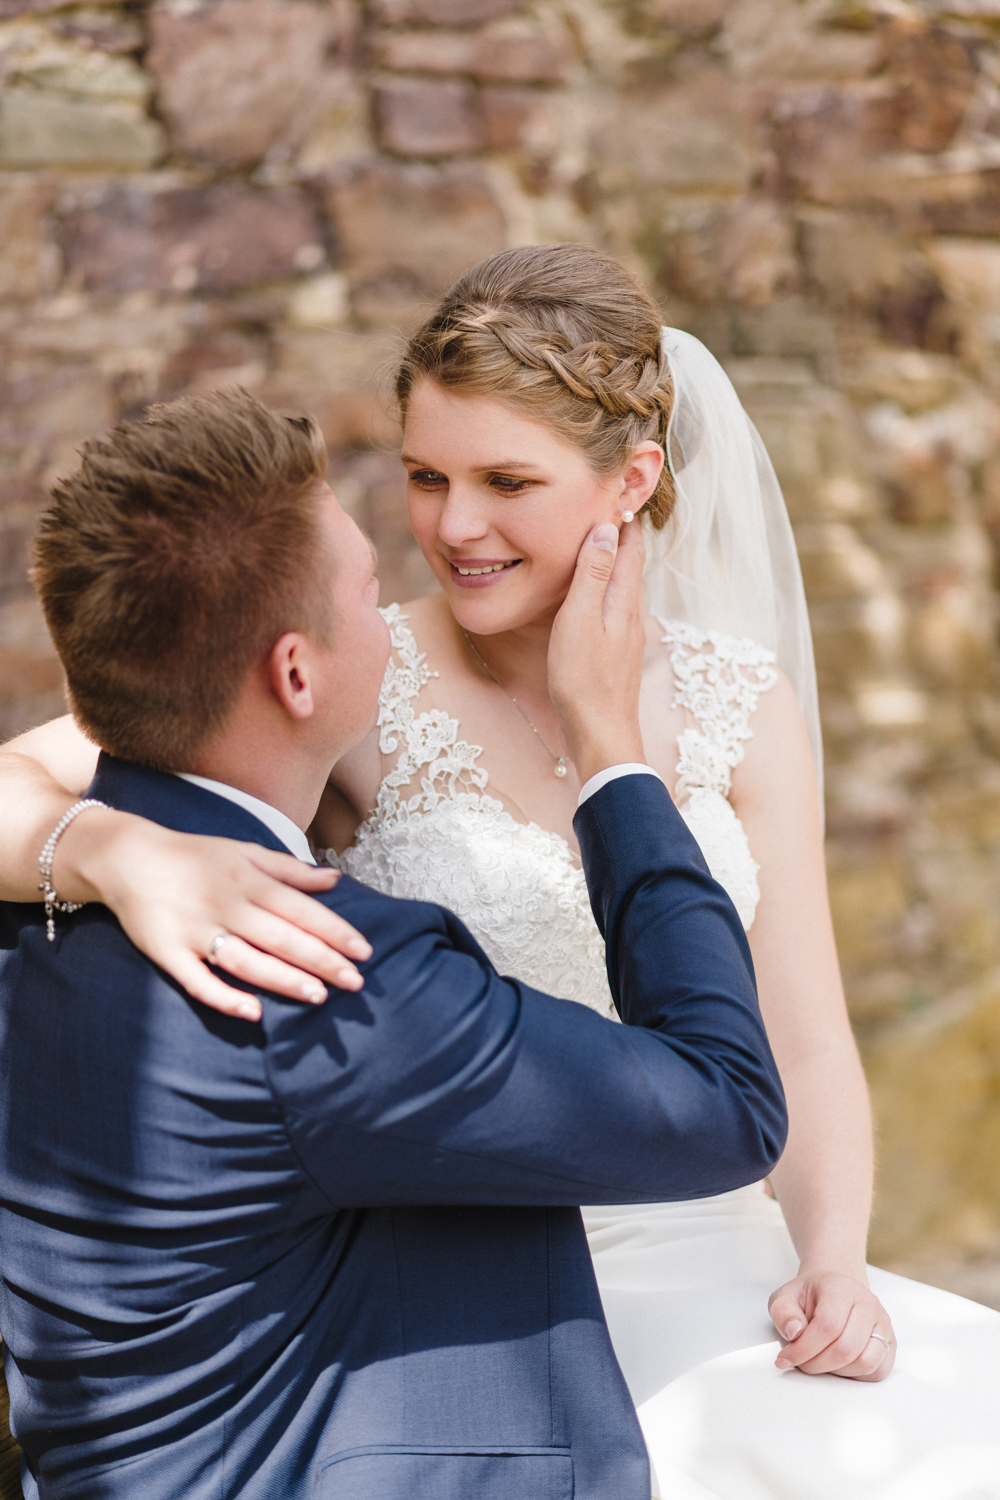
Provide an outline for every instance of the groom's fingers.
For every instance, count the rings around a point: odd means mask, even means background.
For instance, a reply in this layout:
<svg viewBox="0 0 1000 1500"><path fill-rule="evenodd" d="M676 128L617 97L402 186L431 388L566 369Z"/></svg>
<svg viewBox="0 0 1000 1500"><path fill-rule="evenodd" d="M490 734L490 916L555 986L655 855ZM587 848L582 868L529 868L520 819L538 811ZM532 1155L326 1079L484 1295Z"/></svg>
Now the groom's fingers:
<svg viewBox="0 0 1000 1500"><path fill-rule="evenodd" d="M629 611L645 608L645 597L641 582L645 559L645 542L642 527L637 522L624 525L619 536L614 565L605 595L605 610L623 608Z"/></svg>
<svg viewBox="0 0 1000 1500"><path fill-rule="evenodd" d="M581 547L568 594L558 614L565 620L573 617L589 619L601 608L615 565L619 539L616 527L608 522L591 530Z"/></svg>

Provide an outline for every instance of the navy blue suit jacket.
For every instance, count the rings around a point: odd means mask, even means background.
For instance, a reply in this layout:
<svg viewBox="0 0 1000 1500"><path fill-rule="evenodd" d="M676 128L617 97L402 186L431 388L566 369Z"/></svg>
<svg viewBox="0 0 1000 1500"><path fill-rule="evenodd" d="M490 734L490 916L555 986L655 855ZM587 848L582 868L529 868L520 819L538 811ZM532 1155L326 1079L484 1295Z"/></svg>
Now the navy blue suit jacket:
<svg viewBox="0 0 1000 1500"><path fill-rule="evenodd" d="M648 1470L639 1427L609 1342L577 1206L710 1195L761 1177L779 1156L786 1126L781 1090L757 1009L749 954L739 921L658 780L636 775L610 784L585 804L575 820L623 1026L499 976L461 923L441 907L386 898L346 877L323 900L368 935L374 950L359 994L335 993L318 1009L265 996L261 1025L224 1017L197 1004L132 946L107 908L92 906L59 921L57 942L48 943L39 906L0 907L0 1318L15 1431L24 1451L26 1495L113 1500L324 1500L649 1500ZM200 787L103 756L91 794L168 826L282 847L250 813Z"/></svg>

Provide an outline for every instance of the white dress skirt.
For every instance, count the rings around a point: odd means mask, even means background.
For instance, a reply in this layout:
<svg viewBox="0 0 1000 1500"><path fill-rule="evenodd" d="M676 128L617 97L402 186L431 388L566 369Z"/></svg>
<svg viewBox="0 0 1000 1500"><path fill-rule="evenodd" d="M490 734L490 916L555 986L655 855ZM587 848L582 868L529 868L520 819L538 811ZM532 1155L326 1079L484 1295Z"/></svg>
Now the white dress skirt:
<svg viewBox="0 0 1000 1500"><path fill-rule="evenodd" d="M582 1210L613 1346L638 1411L650 1456L654 1494L661 1500L1000 1500L1000 1314L948 1293L872 1268L871 1285L892 1318L898 1341L897 1364L885 1382L875 1384L774 1369L779 1344L766 1308L771 1292L797 1274L798 1260L779 1206L758 1183L723 1195L677 1203ZM561 836L515 819L488 791L479 748L459 739L459 721L420 700L433 674L397 605L385 610L395 646L382 691L379 745L394 764L382 783L376 809L339 862L350 874L389 894L442 903L460 915L501 972L615 1018L606 978L603 945L591 913L585 879ZM665 621L663 643L670 651L679 704L690 718L679 740L677 794L680 810L748 929L758 901L757 868L727 795L758 698L775 680L772 655L752 642L704 634L688 624Z"/></svg>

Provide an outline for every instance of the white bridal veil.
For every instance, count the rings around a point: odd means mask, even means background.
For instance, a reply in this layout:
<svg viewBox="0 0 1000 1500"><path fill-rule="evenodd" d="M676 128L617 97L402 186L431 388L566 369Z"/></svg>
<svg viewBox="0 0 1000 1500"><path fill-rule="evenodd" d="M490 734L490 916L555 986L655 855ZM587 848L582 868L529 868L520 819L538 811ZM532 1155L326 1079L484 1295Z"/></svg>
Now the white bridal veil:
<svg viewBox="0 0 1000 1500"><path fill-rule="evenodd" d="M646 578L648 609L663 618L684 620L706 630L750 638L771 650L794 688L806 726L822 790L822 752L815 668L804 589L792 530L777 477L762 441L723 369L704 345L682 330L665 327L661 333L674 387L674 404L668 430L667 459L677 494L672 520L658 533L646 528L647 555Z"/></svg>

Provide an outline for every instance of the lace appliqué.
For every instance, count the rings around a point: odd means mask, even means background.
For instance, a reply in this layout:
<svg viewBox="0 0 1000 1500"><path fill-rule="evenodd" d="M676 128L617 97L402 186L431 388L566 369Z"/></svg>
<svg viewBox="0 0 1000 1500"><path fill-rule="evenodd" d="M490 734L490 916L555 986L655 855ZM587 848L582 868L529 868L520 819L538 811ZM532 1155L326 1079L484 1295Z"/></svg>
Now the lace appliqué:
<svg viewBox="0 0 1000 1500"><path fill-rule="evenodd" d="M382 611L390 628L393 651L380 698L379 742L382 755L398 757L381 784L375 810L358 831L355 844L340 856L339 865L350 874L387 894L440 903L459 914L500 972L556 996L586 1004L603 1015L617 1019L606 978L603 943L591 913L585 877L562 836L516 820L497 799L487 795L488 773L476 764L483 751L458 738L459 723L440 710L416 711L414 702L432 675L397 604ZM416 783L417 789L407 797L402 790Z"/></svg>
<svg viewBox="0 0 1000 1500"><path fill-rule="evenodd" d="M699 727L686 727L678 737L679 753L675 794L681 813L702 849L712 874L727 891L746 929L752 925L759 900L758 866L752 857L744 830L728 800L732 770L743 760L745 742L753 735L748 723L762 693L777 683L774 654L749 639L710 634L686 622L658 620L664 631L663 643L671 648L671 663L676 685L674 705L690 712Z"/></svg>

